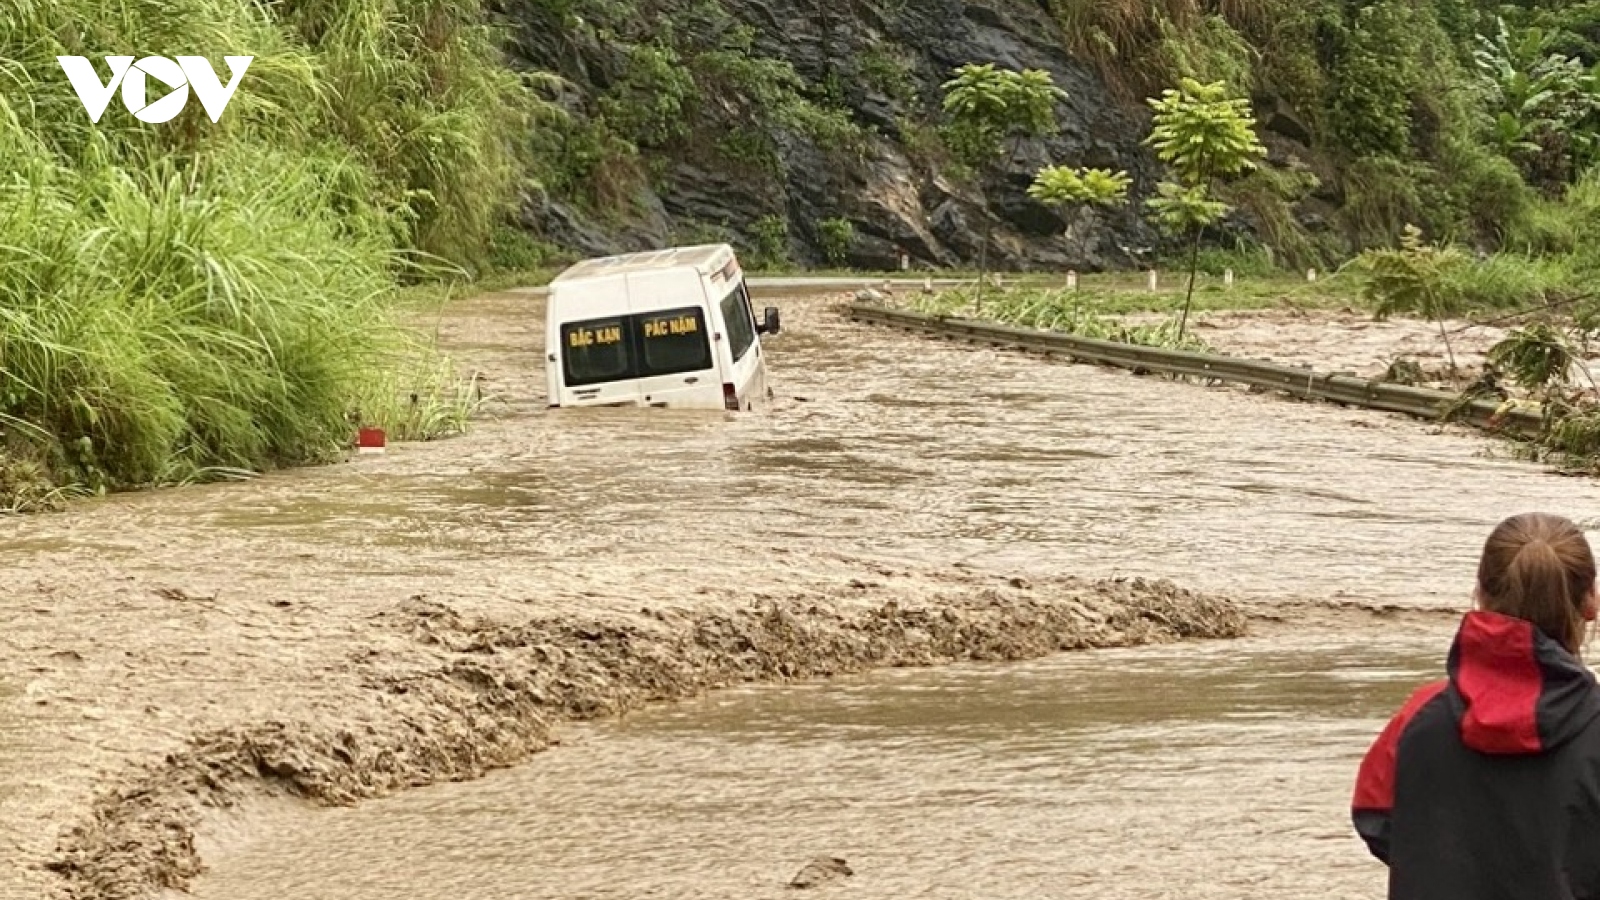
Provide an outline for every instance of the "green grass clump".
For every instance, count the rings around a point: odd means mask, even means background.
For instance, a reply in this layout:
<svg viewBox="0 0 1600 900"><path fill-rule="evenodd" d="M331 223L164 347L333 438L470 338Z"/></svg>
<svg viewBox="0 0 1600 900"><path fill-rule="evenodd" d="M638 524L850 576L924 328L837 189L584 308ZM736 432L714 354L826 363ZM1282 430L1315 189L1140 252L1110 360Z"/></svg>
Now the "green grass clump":
<svg viewBox="0 0 1600 900"><path fill-rule="evenodd" d="M917 312L939 316L973 317L1019 327L1062 332L1088 338L1178 349L1205 351L1208 345L1191 333L1179 340L1176 320L1171 319L1149 324L1131 325L1115 320L1114 313L1092 293L1060 290L1023 289L1003 292L986 291L981 302L981 312L974 316L976 294L969 288L934 294L916 295L909 306ZM1182 297L1179 293L1176 304L1181 307Z"/></svg>
<svg viewBox="0 0 1600 900"><path fill-rule="evenodd" d="M1512 310L1536 306L1558 293L1572 289L1572 278L1567 261L1559 258L1534 258L1517 254L1501 253L1448 270L1444 276L1445 289L1460 299L1462 308L1477 310Z"/></svg>
<svg viewBox="0 0 1600 900"><path fill-rule="evenodd" d="M396 439L433 437L459 430L477 401L446 360L395 318L398 280L481 272L495 256L536 263L538 250L506 241L498 232L522 165L513 147L521 126L538 109L499 58L480 0L361 0L262 5L248 0L89 0L72 4L19 0L0 15L0 323L0 509L34 508L83 492L180 482L334 459L347 447L357 423L386 427ZM105 73L101 53L190 54L201 48L225 81L224 54L256 57L219 124L193 98L179 117L160 126L139 123L114 99L98 125L91 123L55 60L56 55L86 55Z"/></svg>
<svg viewBox="0 0 1600 900"><path fill-rule="evenodd" d="M218 159L204 188L174 168L135 175L119 168L66 169L38 153L0 189L0 244L9 248L0 275L0 417L13 437L41 446L68 478L98 487L177 481L208 468L250 469L331 459L348 440L353 416L382 421L386 404L359 411L357 398L377 399L372 388L411 348L388 312L388 250L380 241L346 235L312 164L244 150Z"/></svg>
<svg viewBox="0 0 1600 900"><path fill-rule="evenodd" d="M1582 279L1574 268L1577 261L1571 256L1530 256L1508 252L1477 258L1457 247L1414 243L1397 250L1370 250L1352 266L1357 276L1365 278L1363 292L1369 305L1380 316L1398 312L1434 318L1501 312L1535 311L1581 293ZM1397 278L1396 267L1406 270L1404 278Z"/></svg>
<svg viewBox="0 0 1600 900"><path fill-rule="evenodd" d="M160 162L201 158L238 143L312 155L329 153L352 166L327 174L352 227L382 231L399 247L425 253L461 266L483 268L514 187L531 160L518 152L532 121L557 115L504 64L482 0L356 0L260 4L251 0L172 0L158 4L126 0L83 0L71 3L17 0L0 12L0 81L21 125L70 166L104 153L105 161L137 171ZM103 53L174 55L204 52L223 81L229 77L225 54L255 57L220 122L212 123L193 96L177 119L159 126L139 123L115 96L99 124L91 123L55 60L58 55L86 55L104 77Z"/></svg>
<svg viewBox="0 0 1600 900"><path fill-rule="evenodd" d="M1155 292L1148 291L1147 276L1142 273L1105 273L1079 277L1079 289L1072 293L1053 285L1061 285L1060 277L1052 278L1053 286L1042 285L1035 279L999 291L986 287L981 298L981 309L987 317L993 310L993 305L1025 302L1019 299L1036 295L1058 296L1105 316L1135 313L1177 313L1184 305L1183 276L1168 272L1162 274ZM1239 276L1230 288L1218 277L1203 277L1198 280L1191 309L1198 311L1242 311L1290 307L1306 309L1334 309L1351 303L1358 286L1342 276L1321 276L1315 283L1290 276L1251 278ZM975 291L966 287L942 295L955 311L969 314L977 309Z"/></svg>

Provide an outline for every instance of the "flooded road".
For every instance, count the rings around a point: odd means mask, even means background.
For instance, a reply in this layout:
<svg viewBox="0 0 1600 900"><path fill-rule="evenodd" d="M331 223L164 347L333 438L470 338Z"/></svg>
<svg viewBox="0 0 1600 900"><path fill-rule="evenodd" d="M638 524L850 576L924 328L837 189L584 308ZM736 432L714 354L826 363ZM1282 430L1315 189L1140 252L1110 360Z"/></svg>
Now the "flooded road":
<svg viewBox="0 0 1600 900"><path fill-rule="evenodd" d="M708 418L692 412L642 419L639 411L567 411L516 424L482 446L470 477L449 476L456 490L483 483L478 505L497 519L510 504L519 534L566 557L586 551L570 522L599 523L587 537L602 554L618 530L642 552L689 526L724 548L739 544L871 548L872 555L915 563L962 561L998 569L1181 577L1187 586L1279 596L1354 596L1384 601L1462 602L1479 543L1492 522L1519 509L1546 506L1581 516L1600 514L1600 492L1592 483L1546 477L1525 463L1483 457L1494 444L1475 435L1428 436L1433 426L1380 414L1301 404L1230 389L1180 386L1113 370L1048 362L1014 353L961 346L848 324L815 299L782 300L791 326L769 349L780 402L771 417ZM480 315L447 327L446 337L483 350L492 386L540 403L543 373L534 354L543 324L511 325L528 303L514 296L480 300ZM1280 351L1295 358L1314 351L1301 333Z"/></svg>
<svg viewBox="0 0 1600 900"><path fill-rule="evenodd" d="M668 897L746 900L790 895L784 884L815 855L844 858L855 874L824 894L877 899L1190 898L1383 896L1383 867L1368 856L1349 825L1347 805L1359 754L1414 685L1440 670L1444 643L1425 629L1403 628L1365 638L1289 632L1266 639L1071 654L1017 665L898 671L803 687L739 689L584 730L527 766L468 784L428 788L362 808L305 815L284 808L212 847L214 873L195 882L200 900L453 900L462 896L537 899Z"/></svg>
<svg viewBox="0 0 1600 900"><path fill-rule="evenodd" d="M1428 436L1432 425L1368 412L1292 403L1230 389L1208 389L933 341L845 323L816 299L784 300L789 329L769 346L778 407L770 417L653 410L545 410L537 300L497 294L443 322L443 338L483 370L504 420L483 426L469 441L403 448L385 460L359 460L337 476L298 472L245 492L195 502L196 523L241 534L279 534L319 544L365 540L447 560L507 557L580 574L590 588L635 583L641 572L704 572L707 565L764 566L764 548L867 550L875 557L922 565L960 561L1001 570L1180 576L1189 586L1281 596L1356 596L1387 601L1460 601L1480 540L1495 519L1530 506L1600 515L1600 491L1592 483L1546 477L1525 463L1484 458L1492 443L1474 435ZM687 532L711 546L688 565L677 545ZM1422 558L1449 565L1463 577L1441 579L1417 569Z"/></svg>
<svg viewBox="0 0 1600 900"><path fill-rule="evenodd" d="M1192 386L921 339L844 323L821 299L782 300L786 330L769 347L777 407L764 416L643 410L545 411L540 300L504 293L470 301L437 323L443 343L484 374L494 416L462 439L399 447L343 466L279 473L245 485L211 485L86 503L65 514L0 521L0 610L8 622L0 671L0 897L37 897L53 881L39 868L104 787L131 766L184 750L196 734L236 733L264 722L390 735L395 701L385 686L438 672L445 652L403 630L428 617L517 626L531 617L600 616L639 620L642 610L742 610L755 601L909 603L978 591L962 573L1041 582L1060 575L1162 577L1266 607L1299 599L1464 608L1481 540L1502 516L1539 507L1591 522L1600 516L1600 486L1484 455L1492 441L1390 416ZM1333 778L1316 753L1350 752L1347 732L1313 733L1287 768L1297 778ZM1206 822L1270 814L1272 802L1228 788ZM627 740L668 740L625 730L592 746L616 761L590 777L629 778ZM1264 752L1247 726L1233 721L1183 737ZM1080 865L1118 867L1170 852L1127 835L1128 847ZM802 863L787 845L742 877L770 885L773 869ZM556 752L513 777L537 778L566 757ZM433 846L455 830L413 831L406 840ZM638 888L659 866L611 875ZM1114 745L1078 745L1070 754L1118 756ZM1180 869L1147 893L1195 882ZM787 790L769 771L754 792ZM1005 859L994 843L963 858ZM521 839L528 855L564 852ZM328 847L325 868L354 848Z"/></svg>

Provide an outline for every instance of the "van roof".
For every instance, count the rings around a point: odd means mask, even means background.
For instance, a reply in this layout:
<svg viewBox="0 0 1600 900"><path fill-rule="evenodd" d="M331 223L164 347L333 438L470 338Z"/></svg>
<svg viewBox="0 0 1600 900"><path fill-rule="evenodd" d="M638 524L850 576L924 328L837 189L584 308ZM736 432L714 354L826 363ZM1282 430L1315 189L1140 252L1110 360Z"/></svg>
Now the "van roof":
<svg viewBox="0 0 1600 900"><path fill-rule="evenodd" d="M626 254L583 260L567 268L550 283L569 282L594 277L651 269L691 267L704 274L720 269L725 261L725 257L732 257L732 247L724 243L675 248Z"/></svg>

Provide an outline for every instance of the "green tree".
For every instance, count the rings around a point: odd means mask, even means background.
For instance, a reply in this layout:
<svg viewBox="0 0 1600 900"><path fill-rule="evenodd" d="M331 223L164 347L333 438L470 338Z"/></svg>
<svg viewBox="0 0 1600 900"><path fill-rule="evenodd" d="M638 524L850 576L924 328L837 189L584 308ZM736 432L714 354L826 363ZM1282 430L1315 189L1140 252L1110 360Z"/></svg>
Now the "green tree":
<svg viewBox="0 0 1600 900"><path fill-rule="evenodd" d="M1205 227L1216 223L1232 208L1211 196L1212 180L1237 175L1256 168L1255 160L1267 153L1253 130L1255 122L1247 100L1229 97L1224 82L1204 84L1186 77L1177 88L1164 91L1163 96L1149 101L1155 112L1153 130L1146 143L1152 146L1175 178L1158 185L1158 195L1147 202L1162 227L1174 234L1190 234L1191 244L1188 285L1178 332L1181 341L1191 305L1201 240Z"/></svg>
<svg viewBox="0 0 1600 900"><path fill-rule="evenodd" d="M1443 320L1460 311L1461 301L1459 294L1447 289L1447 281L1452 271L1468 264L1468 259L1458 248L1433 246L1424 241L1421 231L1413 225L1407 225L1399 249L1366 250L1358 260L1358 266L1369 274L1363 293L1373 305L1375 316L1381 319L1397 313L1413 312L1435 321L1446 349L1452 376L1458 368Z"/></svg>
<svg viewBox="0 0 1600 900"><path fill-rule="evenodd" d="M1029 195L1042 202L1069 208L1084 206L1111 206L1125 201L1131 180L1125 172L1094 168L1070 168L1063 166L1047 166L1039 171L1028 189ZM1072 230L1069 223L1068 234Z"/></svg>
<svg viewBox="0 0 1600 900"><path fill-rule="evenodd" d="M954 156L963 164L982 176L990 175L1006 159L1015 154L1023 140L1044 135L1055 127L1054 104L1067 95L1055 86L1049 73L1041 70L1012 71L998 68L993 64L967 64L954 70L953 78L944 83L943 108L948 118L946 140ZM978 301L981 305L982 284L987 274L987 253L992 234L992 223L986 215L983 243L980 249Z"/></svg>

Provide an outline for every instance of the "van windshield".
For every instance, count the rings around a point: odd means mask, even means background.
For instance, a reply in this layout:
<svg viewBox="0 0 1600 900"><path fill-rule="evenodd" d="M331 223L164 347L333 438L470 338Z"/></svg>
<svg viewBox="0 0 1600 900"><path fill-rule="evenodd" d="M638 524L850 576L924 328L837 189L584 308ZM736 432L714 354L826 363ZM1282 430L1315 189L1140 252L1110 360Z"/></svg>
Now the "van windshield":
<svg viewBox="0 0 1600 900"><path fill-rule="evenodd" d="M560 331L565 382L569 387L707 370L714 367L704 311L696 306L644 314L604 318L563 324Z"/></svg>

